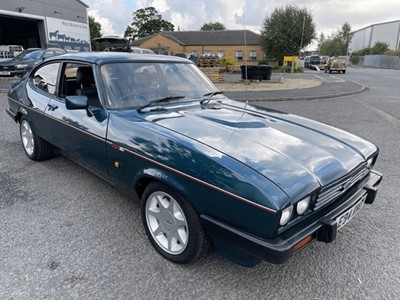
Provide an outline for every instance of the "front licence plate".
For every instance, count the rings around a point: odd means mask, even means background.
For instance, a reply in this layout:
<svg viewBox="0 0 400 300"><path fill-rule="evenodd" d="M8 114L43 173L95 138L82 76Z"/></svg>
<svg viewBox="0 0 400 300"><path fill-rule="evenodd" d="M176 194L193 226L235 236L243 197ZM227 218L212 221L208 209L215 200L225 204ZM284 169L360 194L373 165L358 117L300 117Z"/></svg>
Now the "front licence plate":
<svg viewBox="0 0 400 300"><path fill-rule="evenodd" d="M365 193L357 202L357 203L348 210L336 218L337 226L337 230L339 230L340 229L350 221L362 207L367 197L367 193Z"/></svg>
<svg viewBox="0 0 400 300"><path fill-rule="evenodd" d="M11 73L7 71L0 71L0 75L4 75L3 76L7 75L11 75Z"/></svg>

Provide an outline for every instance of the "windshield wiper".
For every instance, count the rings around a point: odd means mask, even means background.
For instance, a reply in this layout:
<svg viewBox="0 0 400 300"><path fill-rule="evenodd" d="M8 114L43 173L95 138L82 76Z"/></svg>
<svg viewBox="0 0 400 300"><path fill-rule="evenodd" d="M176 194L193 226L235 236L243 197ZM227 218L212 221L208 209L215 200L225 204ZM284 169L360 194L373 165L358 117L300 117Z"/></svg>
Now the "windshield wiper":
<svg viewBox="0 0 400 300"><path fill-rule="evenodd" d="M138 108L137 110L140 111L145 108L157 103L166 102L170 101L168 100L181 99L186 97L184 96L168 96L166 97L160 98L152 100L146 104Z"/></svg>
<svg viewBox="0 0 400 300"><path fill-rule="evenodd" d="M206 104L210 101L212 97L219 94L223 94L225 92L221 91L212 91L214 92L210 92L203 95L205 98L202 100L200 102L201 105Z"/></svg>

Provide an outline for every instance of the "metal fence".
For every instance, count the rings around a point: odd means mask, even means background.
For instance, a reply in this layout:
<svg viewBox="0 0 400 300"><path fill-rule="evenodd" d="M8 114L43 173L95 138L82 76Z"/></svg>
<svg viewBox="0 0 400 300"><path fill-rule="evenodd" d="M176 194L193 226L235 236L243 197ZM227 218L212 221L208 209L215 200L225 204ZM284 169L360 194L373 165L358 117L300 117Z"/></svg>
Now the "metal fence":
<svg viewBox="0 0 400 300"><path fill-rule="evenodd" d="M377 68L394 69L400 69L400 58L399 56L379 55L366 55L364 56L359 56L358 59L357 65L365 67Z"/></svg>

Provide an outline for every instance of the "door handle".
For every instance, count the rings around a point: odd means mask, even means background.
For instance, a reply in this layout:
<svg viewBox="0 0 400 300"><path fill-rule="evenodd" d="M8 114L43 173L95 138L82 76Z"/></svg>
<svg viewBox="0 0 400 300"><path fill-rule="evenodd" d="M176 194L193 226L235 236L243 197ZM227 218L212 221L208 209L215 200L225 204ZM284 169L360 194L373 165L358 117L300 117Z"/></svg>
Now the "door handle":
<svg viewBox="0 0 400 300"><path fill-rule="evenodd" d="M58 107L59 106L55 105L48 104L49 111L53 111L57 109Z"/></svg>

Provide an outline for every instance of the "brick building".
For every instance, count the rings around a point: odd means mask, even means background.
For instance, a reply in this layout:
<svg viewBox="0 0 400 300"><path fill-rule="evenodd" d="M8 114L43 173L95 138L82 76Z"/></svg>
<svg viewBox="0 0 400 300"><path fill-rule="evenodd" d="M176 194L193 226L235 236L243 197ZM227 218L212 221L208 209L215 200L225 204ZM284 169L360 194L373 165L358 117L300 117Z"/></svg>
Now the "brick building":
<svg viewBox="0 0 400 300"><path fill-rule="evenodd" d="M264 59L264 52L260 46L260 35L248 30L218 30L216 31L173 31L163 32L138 40L132 41L132 46L137 46L150 49L157 53L172 55L176 53L187 53L199 57L204 54L218 54L221 56L229 56L234 58L240 62L246 61L250 64L255 64Z"/></svg>

